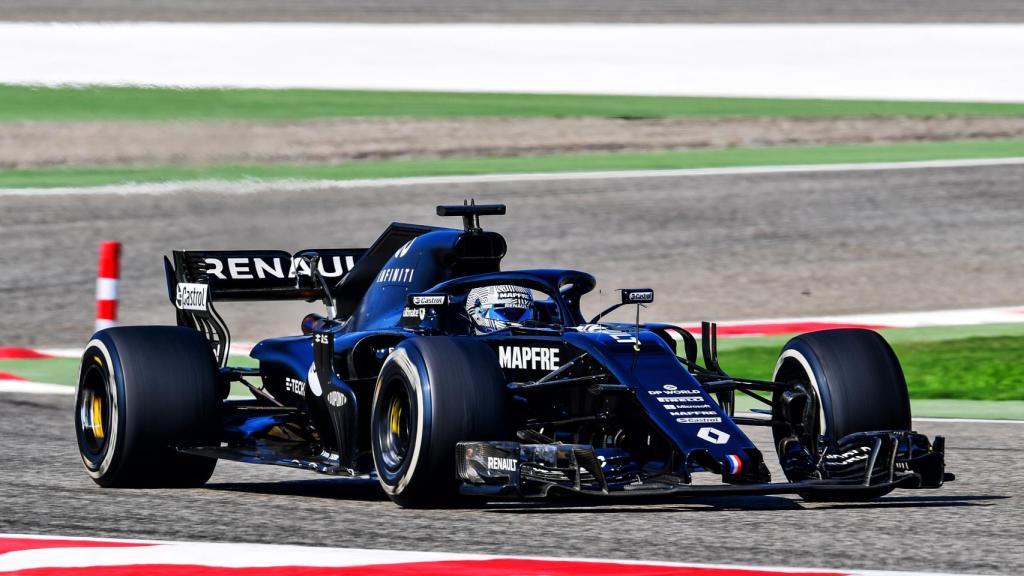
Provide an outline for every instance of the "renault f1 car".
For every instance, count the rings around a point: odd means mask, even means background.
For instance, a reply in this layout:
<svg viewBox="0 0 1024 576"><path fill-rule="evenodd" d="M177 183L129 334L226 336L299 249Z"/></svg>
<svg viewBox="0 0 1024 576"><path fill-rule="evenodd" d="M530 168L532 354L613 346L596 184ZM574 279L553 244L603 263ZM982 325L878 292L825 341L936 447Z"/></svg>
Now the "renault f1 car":
<svg viewBox="0 0 1024 576"><path fill-rule="evenodd" d="M164 260L169 297L176 310L177 326L116 327L96 332L85 350L78 379L75 421L80 453L88 474L101 486L199 486L210 478L218 459L295 467L339 477L376 477L389 497L402 506L448 505L459 496L519 499L566 495L603 498L676 495L799 494L805 498L853 500L876 498L898 488L937 488L954 477L944 471L944 442L913 432L907 388L896 355L879 334L864 330L824 330L794 337L782 349L770 382L727 375L718 363L715 324L704 322L699 339L676 325L640 322L640 308L654 303L653 289L622 289L614 306L589 320L581 312L581 299L596 286L590 273L562 269L500 270L507 243L500 234L481 229L480 216L505 214L505 205L438 206L438 215L463 217L462 230L394 223L367 249L328 249L299 251L177 251ZM215 306L220 301L323 300L327 313L305 316L300 334L263 340L250 351L258 368L228 366L230 334ZM770 427L774 444L761 449L743 431L744 427ZM735 411L737 392L764 406L741 415ZM786 480L773 482L764 455L778 459ZM228 398L233 382L250 390L251 399ZM612 310L623 307L630 314L627 322L605 321Z"/></svg>

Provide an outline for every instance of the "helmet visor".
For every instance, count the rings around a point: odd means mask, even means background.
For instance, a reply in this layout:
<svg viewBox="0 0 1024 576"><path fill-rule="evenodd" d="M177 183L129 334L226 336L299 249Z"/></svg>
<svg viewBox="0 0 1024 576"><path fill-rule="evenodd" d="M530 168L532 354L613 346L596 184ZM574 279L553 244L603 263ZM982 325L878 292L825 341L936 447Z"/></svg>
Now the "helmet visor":
<svg viewBox="0 0 1024 576"><path fill-rule="evenodd" d="M520 323L526 321L531 320L533 316L533 311L529 308L522 308L496 305L487 309L484 314L485 318L501 322Z"/></svg>

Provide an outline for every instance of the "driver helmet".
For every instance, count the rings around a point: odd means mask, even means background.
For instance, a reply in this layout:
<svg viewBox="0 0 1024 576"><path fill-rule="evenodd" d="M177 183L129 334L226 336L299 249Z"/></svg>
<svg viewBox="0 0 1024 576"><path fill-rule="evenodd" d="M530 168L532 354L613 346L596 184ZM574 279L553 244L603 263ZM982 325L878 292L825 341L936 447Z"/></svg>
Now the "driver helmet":
<svg viewBox="0 0 1024 576"><path fill-rule="evenodd" d="M530 289L521 286L511 285L493 285L471 289L467 296L466 303L466 311L476 326L478 332L486 333L504 329L510 326L519 325L533 318L533 308L534 300Z"/></svg>

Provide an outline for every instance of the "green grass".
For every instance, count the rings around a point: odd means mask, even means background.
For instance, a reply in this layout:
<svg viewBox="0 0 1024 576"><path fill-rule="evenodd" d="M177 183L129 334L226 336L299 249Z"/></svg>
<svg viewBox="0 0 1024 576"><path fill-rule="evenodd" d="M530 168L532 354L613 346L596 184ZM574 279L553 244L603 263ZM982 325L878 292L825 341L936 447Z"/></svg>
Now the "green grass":
<svg viewBox="0 0 1024 576"><path fill-rule="evenodd" d="M890 344L895 344L957 340L969 338L978 338L1004 336L1024 337L1024 323L1006 323L960 326L948 326L913 328L899 328L878 330ZM794 335L788 334L775 336L751 336L724 338L718 341L718 350L721 355L736 349L771 347L778 350Z"/></svg>
<svg viewBox="0 0 1024 576"><path fill-rule="evenodd" d="M892 345L901 362L912 399L1024 400L1024 335L1007 336L973 337L953 340L893 341ZM758 379L770 379L780 348L773 345L739 348L720 353L720 363L725 371L735 375Z"/></svg>
<svg viewBox="0 0 1024 576"><path fill-rule="evenodd" d="M110 167L23 169L0 171L0 188L30 187L92 186L109 184L201 180L239 181L253 179L263 180L310 179L366 179L398 177L514 173L697 168L842 163L889 162L929 160L1017 157L1024 156L1024 139L976 140L916 143L719 149L641 153L565 155L417 160L367 161L327 165L313 164L229 165L191 168L172 166L146 168Z"/></svg>
<svg viewBox="0 0 1024 576"><path fill-rule="evenodd" d="M911 412L914 417L963 418L997 419L1008 420L1024 420L1024 401L959 400L935 399L919 399L911 398ZM746 412L753 408L765 409L769 407L740 393L736 398L736 412Z"/></svg>
<svg viewBox="0 0 1024 576"><path fill-rule="evenodd" d="M39 382L74 385L76 380L80 362L78 358L56 358L54 359L8 359L0 360L0 372L9 373L31 381Z"/></svg>
<svg viewBox="0 0 1024 576"><path fill-rule="evenodd" d="M144 88L132 87L64 87L52 88L0 85L0 121L39 120L206 120L235 119L290 120L311 118L400 116L409 117L559 117L582 116L641 118L646 117L756 117L947 116L951 115L1014 116L1024 115L1024 104L871 101L788 99L579 95L308 90L241 90Z"/></svg>
<svg viewBox="0 0 1024 576"><path fill-rule="evenodd" d="M972 400L920 399L911 399L912 414L916 416L942 417L947 418L957 417L962 418L1011 419L1024 420L1024 401L994 401Z"/></svg>
<svg viewBox="0 0 1024 576"><path fill-rule="evenodd" d="M31 381L66 385L73 386L76 382L80 362L78 358L49 358L47 359L8 359L0 360L0 371L16 375ZM258 363L253 359L247 356L233 356L229 358L231 366L252 367L257 367ZM235 384L232 388L232 394L239 394L246 393L243 385Z"/></svg>
<svg viewBox="0 0 1024 576"><path fill-rule="evenodd" d="M1014 409L1024 416L1024 361L1024 324L1009 324L946 328L894 329L881 331L894 348L903 366L914 402L926 400L1012 401L1001 406ZM789 336L778 337L722 339L720 343L720 361L726 371L736 375L759 379L769 379L781 346ZM70 385L74 383L78 367L78 359L63 359L41 360L0 360L0 372L9 372L30 380ZM971 408L970 414L998 413L999 404L954 404L931 402L927 411L936 415L954 415L958 406ZM255 361L246 356L231 356L232 365L255 366ZM245 393L243 388L237 387L232 393Z"/></svg>

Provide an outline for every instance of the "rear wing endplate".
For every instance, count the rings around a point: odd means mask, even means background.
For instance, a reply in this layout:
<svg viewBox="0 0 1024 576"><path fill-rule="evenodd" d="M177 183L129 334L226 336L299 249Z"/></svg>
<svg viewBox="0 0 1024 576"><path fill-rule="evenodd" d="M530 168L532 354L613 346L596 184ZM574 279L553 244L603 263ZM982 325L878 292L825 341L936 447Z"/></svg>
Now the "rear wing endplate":
<svg viewBox="0 0 1024 576"><path fill-rule="evenodd" d="M213 305L213 301L265 301L298 300L313 301L323 297L323 285L310 274L308 254L317 254L318 271L332 287L350 272L365 253L367 249L319 249L301 251L294 254L284 251L266 250L210 251L173 251L173 262L165 256L164 261L169 300L175 306L178 325L193 327L205 335L211 342L215 356L222 366L226 365L230 344L230 332Z"/></svg>

